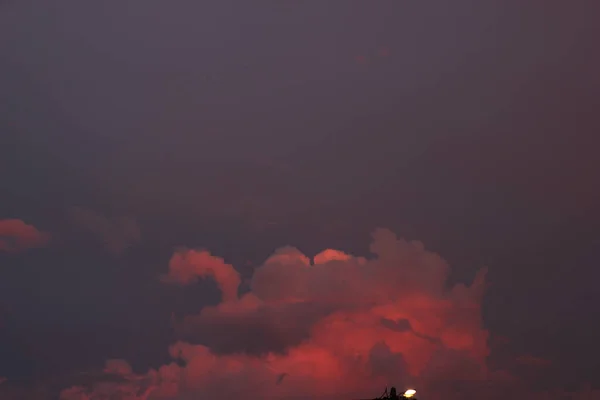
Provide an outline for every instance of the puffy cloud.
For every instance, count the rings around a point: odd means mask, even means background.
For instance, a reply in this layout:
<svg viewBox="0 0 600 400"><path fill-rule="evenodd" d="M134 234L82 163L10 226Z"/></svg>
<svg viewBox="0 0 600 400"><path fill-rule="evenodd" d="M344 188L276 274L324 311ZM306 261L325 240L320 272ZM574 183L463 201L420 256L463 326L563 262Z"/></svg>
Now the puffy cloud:
<svg viewBox="0 0 600 400"><path fill-rule="evenodd" d="M238 290L241 280L237 271L230 265L225 263L223 259L211 255L208 251L201 250L179 249L172 257L169 263L169 273L161 278L165 283L174 283L185 285L195 282L199 278L211 276L217 283L222 292L223 297L223 301L228 302L237 300L238 294Z"/></svg>
<svg viewBox="0 0 600 400"><path fill-rule="evenodd" d="M102 400L107 399L130 400L145 400L149 398L150 394L158 389L157 385L153 383L151 374L145 375L138 375L134 374L130 365L125 360L115 359L106 361L103 371L99 376L90 375L83 378L79 384L63 389L60 393L59 400Z"/></svg>
<svg viewBox="0 0 600 400"><path fill-rule="evenodd" d="M470 284L447 287L448 264L437 255L425 249L422 243L398 239L392 232L381 229L374 232L370 258L357 257L329 248L311 259L292 246L279 249L255 270L248 293L238 296L240 276L231 265L203 250L179 249L170 260L168 274L162 278L167 282L187 284L204 277L213 278L223 293L222 302L184 320L184 338L170 346L169 352L174 362L140 375L134 374L124 360L110 360L104 371L119 374L123 382L108 381L90 388L74 387L63 392L63 399L104 399L110 395L125 399L154 399L227 398L240 395L248 399L283 398L323 398L334 399L373 398L386 386L416 386L425 398L436 399L467 391L490 397L516 384L510 374L491 370L485 362L489 353L488 333L482 326L481 304L485 289L486 270L482 269Z"/></svg>
<svg viewBox="0 0 600 400"><path fill-rule="evenodd" d="M137 223L133 218L127 217L106 217L95 212L81 207L75 207L70 212L70 217L73 223L80 229L89 233L102 242L106 249L111 253L117 255L121 254L127 249L141 241L141 232Z"/></svg>
<svg viewBox="0 0 600 400"><path fill-rule="evenodd" d="M3 220L0 220L0 251L13 252L17 252L46 245L50 239L50 235L40 231L35 227L26 223L19 219L7 219Z"/></svg>
<svg viewBox="0 0 600 400"><path fill-rule="evenodd" d="M115 374L123 376L128 376L132 374L132 369L130 365L127 361L120 359L113 359L107 361L104 370L105 373L110 374Z"/></svg>
<svg viewBox="0 0 600 400"><path fill-rule="evenodd" d="M177 326L180 337L193 341L200 340L217 353L228 353L243 352L255 355L266 354L270 352L283 353L291 346L296 345L309 338L311 330L315 323L330 313L335 308L315 303L301 302L288 304L272 305L266 304L252 295L246 295L237 303L229 306L207 307L198 315L185 317L182 326Z"/></svg>

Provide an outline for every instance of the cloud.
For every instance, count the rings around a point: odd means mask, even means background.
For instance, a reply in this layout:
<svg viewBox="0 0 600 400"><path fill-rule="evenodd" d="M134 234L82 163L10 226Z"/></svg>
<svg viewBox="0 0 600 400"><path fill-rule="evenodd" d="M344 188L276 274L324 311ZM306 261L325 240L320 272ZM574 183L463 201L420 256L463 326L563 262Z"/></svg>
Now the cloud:
<svg viewBox="0 0 600 400"><path fill-rule="evenodd" d="M169 263L169 270L168 274L162 277L163 282L185 285L196 282L198 278L207 277L211 277L215 280L222 292L224 302L229 302L237 300L238 294L238 288L241 282L240 276L233 266L225 263L223 259L211 255L208 251L201 250L179 249L172 257Z"/></svg>
<svg viewBox="0 0 600 400"><path fill-rule="evenodd" d="M279 249L254 271L249 292L239 295L240 276L232 266L204 250L179 249L171 258L167 275L161 277L165 282L185 285L206 277L212 278L222 291L222 301L216 306L206 307L197 315L187 317L180 328L184 336L167 350L174 361L142 374L135 374L124 360L108 360L105 371L118 375L123 379L99 381L91 387L75 386L62 392L62 399L98 399L110 397L132 399L184 399L199 398L222 399L242 396L247 399L337 399L374 398L387 386L396 385L400 390L415 385L424 399L463 398L466 392L492 399L506 396L519 382L509 372L493 370L487 363L489 334L482 326L481 305L485 290L486 269L480 270L470 284L446 285L450 267L441 257L425 249L422 243L398 239L391 231L380 229L374 232L371 248L372 258L357 257L332 249L325 250L311 259L292 246Z"/></svg>
<svg viewBox="0 0 600 400"><path fill-rule="evenodd" d="M33 248L41 247L47 244L50 239L50 234L42 232L32 225L27 224L23 221L19 219L6 219L4 220L0 220L0 251L13 252L18 252Z"/></svg>
<svg viewBox="0 0 600 400"><path fill-rule="evenodd" d="M277 306L264 304L254 296L247 295L237 304L229 306L207 307L198 315L189 316L184 319L183 324L176 327L180 337L192 341L201 341L218 354L242 352L253 355L264 355L270 353L283 353L290 347L299 344L310 337L312 326L321 319L331 313L334 307L311 303L304 303L284 304Z"/></svg>
<svg viewBox="0 0 600 400"><path fill-rule="evenodd" d="M113 359L107 361L104 370L105 373L110 374L116 374L122 376L129 376L133 373L131 367L127 361L120 359Z"/></svg>
<svg viewBox="0 0 600 400"><path fill-rule="evenodd" d="M133 218L127 217L106 217L95 212L81 207L75 207L70 212L70 217L72 222L81 230L93 235L96 239L101 241L106 249L112 254L119 255L132 246L141 241L141 234L140 229L137 223Z"/></svg>

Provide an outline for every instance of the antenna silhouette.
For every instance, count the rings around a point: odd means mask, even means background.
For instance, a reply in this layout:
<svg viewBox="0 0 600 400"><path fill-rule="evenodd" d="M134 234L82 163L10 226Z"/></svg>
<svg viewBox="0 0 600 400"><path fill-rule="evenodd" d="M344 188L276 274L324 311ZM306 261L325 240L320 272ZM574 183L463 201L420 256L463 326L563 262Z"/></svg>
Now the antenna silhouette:
<svg viewBox="0 0 600 400"><path fill-rule="evenodd" d="M406 399L417 400L415 396L416 392L414 389L409 389L405 391L402 395L398 395L395 387L391 387L389 393L387 386L384 391L380 396L373 399L354 399L357 400L397 400Z"/></svg>

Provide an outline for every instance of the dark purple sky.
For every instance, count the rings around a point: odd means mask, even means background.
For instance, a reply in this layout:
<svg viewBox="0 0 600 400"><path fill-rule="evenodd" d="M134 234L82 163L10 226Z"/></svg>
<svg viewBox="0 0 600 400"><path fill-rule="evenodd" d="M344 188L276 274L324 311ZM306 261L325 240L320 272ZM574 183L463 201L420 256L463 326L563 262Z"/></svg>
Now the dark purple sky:
<svg viewBox="0 0 600 400"><path fill-rule="evenodd" d="M73 372L101 367L106 358L124 358L141 370L164 363L171 338L170 314L186 315L218 301L219 293L210 281L186 290L162 286L158 280L176 246L205 247L234 264L246 278L277 247L290 244L312 256L327 246L366 255L371 230L383 226L408 239L418 239L452 264L451 281L469 281L480 266L489 265L489 287L484 300L484 323L494 336L508 338L513 354L530 354L551 360L554 366L533 381L543 387L574 387L599 377L598 270L600 259L600 180L599 133L600 56L598 50L600 3L593 1L333 1L329 2L201 1L50 2L21 0L0 3L0 219L20 219L52 235L51 245L18 253L0 253L0 375L16 382L59 381ZM123 215L128 221L106 221Z"/></svg>

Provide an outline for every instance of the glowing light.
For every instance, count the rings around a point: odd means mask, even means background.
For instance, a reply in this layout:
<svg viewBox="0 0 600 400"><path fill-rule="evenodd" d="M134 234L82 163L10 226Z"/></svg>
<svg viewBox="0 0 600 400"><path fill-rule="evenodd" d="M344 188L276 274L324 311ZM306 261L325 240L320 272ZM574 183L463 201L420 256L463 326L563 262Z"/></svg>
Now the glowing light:
<svg viewBox="0 0 600 400"><path fill-rule="evenodd" d="M409 389L405 391L404 396L405 398L409 398L413 397L416 393L416 390L412 389Z"/></svg>

